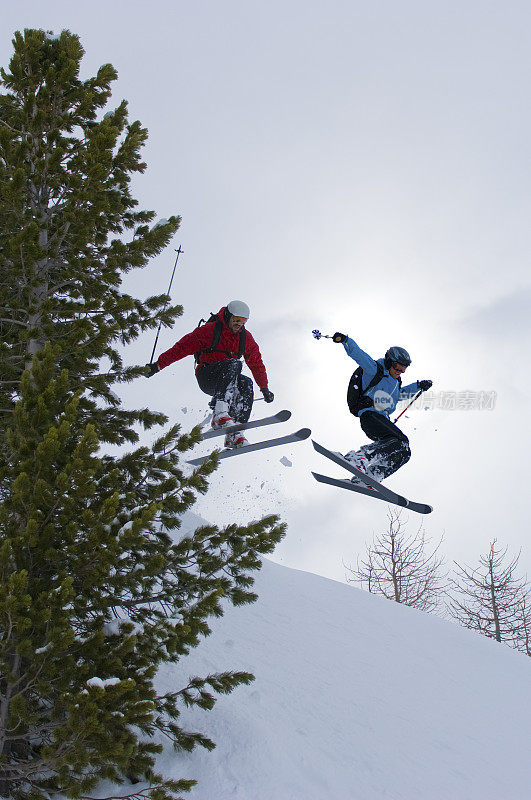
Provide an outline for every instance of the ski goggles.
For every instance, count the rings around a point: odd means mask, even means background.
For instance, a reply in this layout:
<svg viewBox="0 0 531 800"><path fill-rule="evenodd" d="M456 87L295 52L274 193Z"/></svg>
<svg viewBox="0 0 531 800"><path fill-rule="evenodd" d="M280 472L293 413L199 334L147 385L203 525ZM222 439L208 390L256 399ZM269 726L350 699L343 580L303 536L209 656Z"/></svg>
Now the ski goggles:
<svg viewBox="0 0 531 800"><path fill-rule="evenodd" d="M402 365L397 362L393 364L393 366L394 370L401 374L402 374L406 371L407 367L403 365Z"/></svg>
<svg viewBox="0 0 531 800"><path fill-rule="evenodd" d="M247 323L247 319L248 318L235 316L233 314L232 318L235 323L239 325L245 325L246 321Z"/></svg>

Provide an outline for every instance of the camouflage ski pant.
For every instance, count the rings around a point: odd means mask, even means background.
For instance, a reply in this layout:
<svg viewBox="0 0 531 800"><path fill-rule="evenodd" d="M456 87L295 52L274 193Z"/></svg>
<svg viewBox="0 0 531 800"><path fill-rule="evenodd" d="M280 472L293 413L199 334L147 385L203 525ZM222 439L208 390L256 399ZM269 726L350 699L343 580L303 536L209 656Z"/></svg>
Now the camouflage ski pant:
<svg viewBox="0 0 531 800"><path fill-rule="evenodd" d="M363 430L373 443L362 446L359 451L368 459L368 474L376 480L381 481L395 472L409 460L411 456L408 438L395 424L378 412L367 410L360 415L360 423Z"/></svg>
<svg viewBox="0 0 531 800"><path fill-rule="evenodd" d="M242 362L237 359L228 359L212 364L203 364L196 370L196 378L201 390L212 397L211 408L217 400L223 400L227 403L230 415L236 422L247 422L250 416L254 397L252 380L247 376L241 374L242 370Z"/></svg>

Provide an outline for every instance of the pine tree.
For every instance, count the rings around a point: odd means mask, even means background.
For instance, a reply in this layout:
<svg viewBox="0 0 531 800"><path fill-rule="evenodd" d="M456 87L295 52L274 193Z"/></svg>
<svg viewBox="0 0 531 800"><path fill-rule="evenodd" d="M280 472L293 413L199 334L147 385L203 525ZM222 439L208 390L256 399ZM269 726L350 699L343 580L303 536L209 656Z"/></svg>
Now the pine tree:
<svg viewBox="0 0 531 800"><path fill-rule="evenodd" d="M207 477L217 464L214 457L192 472L181 469L180 459L199 439L199 429L184 435L177 424L163 430L155 443L109 455L100 442L138 442L137 421L148 427L167 422L163 414L123 409L111 392L112 381L130 380L143 370L124 368L116 347L160 323L171 324L179 307L164 310L165 295L142 302L120 292L121 275L133 266L144 266L166 243L179 222L177 216L155 229L143 224L129 243L122 241L122 232L153 219L153 212L136 212L129 190L130 173L143 168L137 153L146 135L137 124L127 125L125 104L98 123L95 115L108 99L113 67L103 67L95 78L80 83L78 75L82 51L77 37L65 31L55 40L40 30L15 35L10 74L2 73L8 92L0 98L2 194L0 235L2 328L2 410L0 476L0 794L20 799L44 800L54 793L81 798L103 778L119 781L147 775L152 798L160 800L188 790L194 778L171 782L153 773L156 732L163 732L179 750L215 746L205 735L179 727L180 704L212 707L216 695L253 679L247 672L228 672L195 679L171 693L157 696L154 680L159 663L179 661L209 633L208 618L222 614L224 601L237 605L254 601L252 573L285 533L274 515L245 526L205 526L186 536L176 536L182 514L207 487ZM108 357L112 371L100 374L100 360Z"/></svg>
<svg viewBox="0 0 531 800"><path fill-rule="evenodd" d="M6 419L19 395L22 374L47 341L62 344L56 351L58 366L68 369L72 386L81 389L80 413L97 423L100 439L118 444L138 440L131 424L138 421L147 427L163 419L147 410L127 411L120 408L111 384L131 380L140 375L140 368L124 368L118 348L160 324L171 325L182 310L180 306L166 306L166 294L140 301L121 290L122 277L131 270L145 267L149 260L163 250L180 224L177 215L150 227L156 212L139 210L130 190L131 177L146 168L139 155L148 133L137 121L129 124L125 100L113 110L101 113L111 94L111 85L118 75L110 63L100 67L96 76L83 81L78 77L83 50L77 36L65 31L53 38L40 29L16 33L10 69L0 71L4 91L0 96L0 253L2 272L0 280L0 357L3 368L0 385L0 414ZM108 370L101 373L102 358Z"/></svg>

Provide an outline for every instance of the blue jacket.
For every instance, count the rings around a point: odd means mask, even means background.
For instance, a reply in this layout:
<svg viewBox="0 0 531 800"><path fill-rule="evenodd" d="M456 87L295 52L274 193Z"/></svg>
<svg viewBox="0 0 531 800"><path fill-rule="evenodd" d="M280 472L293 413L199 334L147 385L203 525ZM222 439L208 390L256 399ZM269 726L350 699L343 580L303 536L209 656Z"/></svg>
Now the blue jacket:
<svg viewBox="0 0 531 800"><path fill-rule="evenodd" d="M366 393L374 401L376 392L378 395L376 405L367 409L363 409L359 412L359 416L368 410L375 411L388 418L394 411L398 402L402 400L412 398L418 390L417 381L401 388L399 381L393 378L385 367L383 357L377 361L383 366L384 370L382 379ZM376 361L359 347L353 339L347 338L343 345L347 354L363 368L362 388L365 389L376 374L377 368Z"/></svg>

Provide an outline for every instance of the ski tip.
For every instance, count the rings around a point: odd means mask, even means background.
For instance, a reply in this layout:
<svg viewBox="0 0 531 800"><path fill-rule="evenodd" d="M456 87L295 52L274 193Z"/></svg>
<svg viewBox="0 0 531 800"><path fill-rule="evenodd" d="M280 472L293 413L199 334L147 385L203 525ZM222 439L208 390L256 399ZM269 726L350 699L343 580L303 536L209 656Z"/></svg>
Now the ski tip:
<svg viewBox="0 0 531 800"><path fill-rule="evenodd" d="M326 477L328 476L323 476L322 474L312 471L310 472L313 476L318 482L325 483L327 482Z"/></svg>
<svg viewBox="0 0 531 800"><path fill-rule="evenodd" d="M282 421L286 421L291 418L292 413L291 411L285 409L278 412L275 416L278 420L279 421L284 422Z"/></svg>
<svg viewBox="0 0 531 800"><path fill-rule="evenodd" d="M406 504L404 507L409 510L422 514L428 514L433 512L433 507L427 504L419 503L414 501L406 500Z"/></svg>
<svg viewBox="0 0 531 800"><path fill-rule="evenodd" d="M299 430L294 434L297 438L297 439L302 440L309 438L311 435L311 429L307 428L303 428Z"/></svg>

